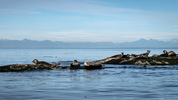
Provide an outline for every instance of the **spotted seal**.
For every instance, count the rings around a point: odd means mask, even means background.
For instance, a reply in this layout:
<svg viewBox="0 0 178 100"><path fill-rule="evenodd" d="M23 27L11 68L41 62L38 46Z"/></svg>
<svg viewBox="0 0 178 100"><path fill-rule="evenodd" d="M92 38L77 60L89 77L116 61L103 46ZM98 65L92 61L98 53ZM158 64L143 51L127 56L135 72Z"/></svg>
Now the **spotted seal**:
<svg viewBox="0 0 178 100"><path fill-rule="evenodd" d="M37 59L33 59L35 60L31 61L35 63L35 65L48 67L56 67L56 66L61 64L59 63L53 65L48 63L44 61L38 61Z"/></svg>
<svg viewBox="0 0 178 100"><path fill-rule="evenodd" d="M155 54L151 57L159 57L160 55Z"/></svg>
<svg viewBox="0 0 178 100"><path fill-rule="evenodd" d="M95 62L87 61L83 64L86 69L101 69L103 67L101 66L105 66L104 65L98 62Z"/></svg>
<svg viewBox="0 0 178 100"><path fill-rule="evenodd" d="M148 57L148 56L151 51L149 50L146 51L148 52L141 54L137 55L135 54L131 54L132 57Z"/></svg>
<svg viewBox="0 0 178 100"><path fill-rule="evenodd" d="M168 57L168 52L165 50L163 50L164 54L162 54L158 57Z"/></svg>
<svg viewBox="0 0 178 100"><path fill-rule="evenodd" d="M122 58L123 56L123 52L120 53L122 54L115 55L108 58Z"/></svg>
<svg viewBox="0 0 178 100"><path fill-rule="evenodd" d="M79 64L77 60L74 60L73 63L72 62L70 66L72 70L74 68L79 68L80 66L80 62Z"/></svg>
<svg viewBox="0 0 178 100"><path fill-rule="evenodd" d="M168 56L172 57L177 56L175 52L173 51L169 51L168 54Z"/></svg>

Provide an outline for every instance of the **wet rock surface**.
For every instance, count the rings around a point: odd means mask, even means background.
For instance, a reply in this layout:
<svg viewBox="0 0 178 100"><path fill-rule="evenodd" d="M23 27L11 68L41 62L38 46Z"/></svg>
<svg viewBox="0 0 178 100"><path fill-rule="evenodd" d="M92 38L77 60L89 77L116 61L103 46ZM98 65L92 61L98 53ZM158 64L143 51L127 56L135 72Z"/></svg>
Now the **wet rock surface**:
<svg viewBox="0 0 178 100"><path fill-rule="evenodd" d="M123 58L117 59L105 60L101 61L100 59L100 63L101 62L104 64L119 64L134 65L177 65L178 63L178 57L151 57L145 58L139 57L141 58L130 57L132 58Z"/></svg>
<svg viewBox="0 0 178 100"><path fill-rule="evenodd" d="M0 72L17 72L24 71L39 70L44 69L48 70L59 69L84 69L86 68L82 66L77 68L74 68L70 66L62 66L52 67L48 67L40 65L41 66L30 64L14 64L10 65L0 66Z"/></svg>
<svg viewBox="0 0 178 100"><path fill-rule="evenodd" d="M131 65L177 65L178 63L178 57L174 51L167 52L166 50L163 50L164 53L160 55L156 55L156 54L151 57L148 57L148 56L151 51L149 50L146 51L148 52L141 54L137 55L135 54L131 54L131 58L130 56L124 57L123 56L123 52L121 52L120 57L113 56L109 57L108 57L105 59L99 60L95 62L99 62L103 64L120 64L124 65L122 64ZM127 55L129 55L128 53Z"/></svg>
<svg viewBox="0 0 178 100"><path fill-rule="evenodd" d="M0 68L0 72L14 72L27 70L31 70L42 69L46 69L50 70L53 68L50 67L40 66L29 64L12 64L14 65L10 65L2 66Z"/></svg>

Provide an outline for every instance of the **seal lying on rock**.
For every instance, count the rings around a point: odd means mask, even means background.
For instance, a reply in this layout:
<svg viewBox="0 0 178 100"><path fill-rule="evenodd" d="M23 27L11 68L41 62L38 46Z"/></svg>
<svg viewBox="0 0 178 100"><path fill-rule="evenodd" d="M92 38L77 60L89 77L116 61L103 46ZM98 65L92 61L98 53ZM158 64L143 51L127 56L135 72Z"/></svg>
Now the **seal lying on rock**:
<svg viewBox="0 0 178 100"><path fill-rule="evenodd" d="M164 53L160 55L155 54L151 57L168 57L168 52L165 50L163 50Z"/></svg>
<svg viewBox="0 0 178 100"><path fill-rule="evenodd" d="M87 61L83 64L86 69L101 69L103 67L101 66L105 66L104 65L98 62L93 62Z"/></svg>
<svg viewBox="0 0 178 100"><path fill-rule="evenodd" d="M159 57L160 55L155 54L151 57Z"/></svg>
<svg viewBox="0 0 178 100"><path fill-rule="evenodd" d="M31 61L35 63L35 65L48 67L56 67L56 66L61 64L59 63L53 65L48 63L44 61L38 61L37 59L33 59L35 60Z"/></svg>
<svg viewBox="0 0 178 100"><path fill-rule="evenodd" d="M80 63L77 62L77 60L74 60L72 64L71 62L70 68L72 69L75 68L79 68L80 67Z"/></svg>
<svg viewBox="0 0 178 100"><path fill-rule="evenodd" d="M121 52L121 54L116 55L109 57L106 58L101 60L95 62L101 63L104 63L110 61L114 59L114 60L119 59L121 59L123 56L123 52Z"/></svg>
<svg viewBox="0 0 178 100"><path fill-rule="evenodd" d="M123 55L122 58L129 58L130 56L128 53L127 55Z"/></svg>
<svg viewBox="0 0 178 100"><path fill-rule="evenodd" d="M163 50L164 54L162 54L158 57L168 57L168 52L165 50Z"/></svg>
<svg viewBox="0 0 178 100"><path fill-rule="evenodd" d="M131 56L136 57L148 57L148 56L151 51L149 50L146 51L148 52L141 54L137 55L135 54L131 54Z"/></svg>
<svg viewBox="0 0 178 100"><path fill-rule="evenodd" d="M169 51L168 54L168 56L172 57L177 55L176 54L174 51Z"/></svg>
<svg viewBox="0 0 178 100"><path fill-rule="evenodd" d="M120 53L122 54L115 55L108 58L122 58L123 56L123 52Z"/></svg>

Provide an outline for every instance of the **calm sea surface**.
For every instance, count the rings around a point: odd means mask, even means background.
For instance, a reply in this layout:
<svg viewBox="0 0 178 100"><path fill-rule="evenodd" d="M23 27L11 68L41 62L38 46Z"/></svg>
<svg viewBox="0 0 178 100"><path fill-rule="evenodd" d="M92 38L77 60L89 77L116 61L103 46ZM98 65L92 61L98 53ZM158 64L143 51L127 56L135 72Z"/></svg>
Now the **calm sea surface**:
<svg viewBox="0 0 178 100"><path fill-rule="evenodd" d="M110 65L105 65L106 69L94 70L86 70L82 69L74 70L67 69L45 70L41 70L18 72L0 72L0 100L13 99L21 99L25 100L28 99L33 100L31 99L62 100L81 100L85 99L92 100L108 100L131 99L159 99L178 100L178 65L154 66L147 66L147 68L143 68L143 66L127 65L116 65L108 64ZM82 64L86 61L93 61L105 58L116 54L120 54L120 52L124 52L124 54L138 54L145 53L147 49L0 49L0 66L4 65L15 64L33 64L32 61L33 59L37 59L41 61L45 61L51 63L61 62L61 65L68 66L76 59ZM163 49L150 49L151 51L150 56L154 54L162 54ZM178 49L165 49L168 51L174 50L178 54Z"/></svg>

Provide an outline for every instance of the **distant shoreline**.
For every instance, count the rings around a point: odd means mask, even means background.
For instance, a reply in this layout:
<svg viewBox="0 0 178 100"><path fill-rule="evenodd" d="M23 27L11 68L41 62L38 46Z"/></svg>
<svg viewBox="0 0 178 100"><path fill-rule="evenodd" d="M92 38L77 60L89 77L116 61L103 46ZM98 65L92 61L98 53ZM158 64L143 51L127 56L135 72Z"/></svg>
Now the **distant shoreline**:
<svg viewBox="0 0 178 100"><path fill-rule="evenodd" d="M0 49L178 49L178 40L173 42L174 41L163 42L165 41L160 41L152 39L148 40L144 39L141 39L137 41L129 42L118 43L108 42L69 42L55 41L55 42L48 40L43 41L39 41L33 40L25 39L21 41L19 40L0 40Z"/></svg>
<svg viewBox="0 0 178 100"><path fill-rule="evenodd" d="M38 47L40 48L16 48L8 47L6 48L0 48L1 49L178 49L178 47L125 47L111 48L69 48L71 47L67 48L47 48L49 47L43 48Z"/></svg>

